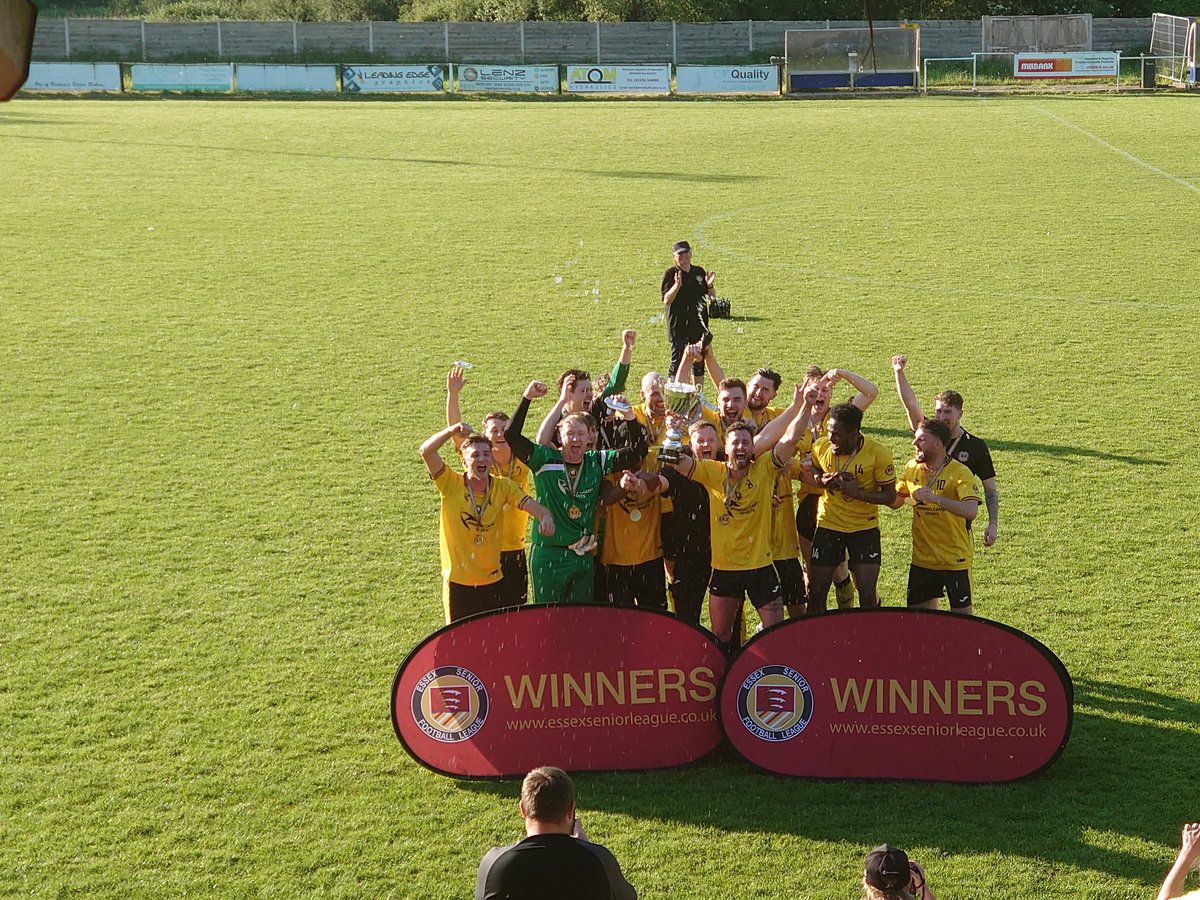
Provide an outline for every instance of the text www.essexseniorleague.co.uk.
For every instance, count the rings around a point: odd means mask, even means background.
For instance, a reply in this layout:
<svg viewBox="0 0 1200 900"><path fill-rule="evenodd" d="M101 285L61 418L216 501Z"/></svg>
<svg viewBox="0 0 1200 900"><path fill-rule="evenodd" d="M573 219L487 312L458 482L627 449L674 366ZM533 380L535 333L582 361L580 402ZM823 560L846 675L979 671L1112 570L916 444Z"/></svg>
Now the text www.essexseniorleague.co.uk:
<svg viewBox="0 0 1200 900"><path fill-rule="evenodd" d="M567 729L597 727L618 727L629 726L652 727L716 721L716 709L702 712L668 713L631 713L615 715L535 718L510 720L507 724L507 729L517 731L547 729Z"/></svg>
<svg viewBox="0 0 1200 900"><path fill-rule="evenodd" d="M967 737L983 740L990 738L1045 738L1048 734L1046 726L991 726L950 724L924 725L889 723L829 722L829 731L834 734L896 736Z"/></svg>

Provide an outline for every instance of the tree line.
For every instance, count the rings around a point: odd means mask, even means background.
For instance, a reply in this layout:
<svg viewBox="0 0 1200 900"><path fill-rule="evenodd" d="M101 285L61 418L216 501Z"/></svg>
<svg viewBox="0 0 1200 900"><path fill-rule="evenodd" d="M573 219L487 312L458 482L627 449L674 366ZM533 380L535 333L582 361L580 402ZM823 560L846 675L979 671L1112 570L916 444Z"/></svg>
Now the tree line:
<svg viewBox="0 0 1200 900"><path fill-rule="evenodd" d="M638 22L661 21L696 22L758 20L812 21L835 20L883 20L976 19L984 15L1047 15L1087 12L1098 18L1150 16L1153 12L1169 11L1177 15L1200 16L1200 0L1189 0L1174 9L1158 0L492 0L111 0L97 4L96 0L59 0L52 10L43 8L43 15L81 15L71 9L76 5L90 16L126 17L162 21L209 20L218 18L236 20L335 21L571 21Z"/></svg>

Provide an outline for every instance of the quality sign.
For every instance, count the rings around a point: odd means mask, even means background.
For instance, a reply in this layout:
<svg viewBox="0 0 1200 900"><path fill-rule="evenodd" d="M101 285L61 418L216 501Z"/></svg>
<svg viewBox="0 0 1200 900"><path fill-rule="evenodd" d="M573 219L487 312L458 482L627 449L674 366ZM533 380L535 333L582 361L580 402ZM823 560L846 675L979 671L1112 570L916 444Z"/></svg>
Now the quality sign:
<svg viewBox="0 0 1200 900"><path fill-rule="evenodd" d="M772 628L753 639L729 667L720 691L720 725L735 750L751 763L774 774L820 778L900 779L957 782L1002 782L1028 777L1051 765L1064 748L1071 730L1073 687L1065 668L1051 651L1034 639L999 623L953 613L899 609L842 612L793 621Z"/></svg>
<svg viewBox="0 0 1200 900"><path fill-rule="evenodd" d="M394 729L402 745L419 763L443 774L465 777L517 777L548 761L571 771L646 770L690 764L712 751L722 741L717 712L718 684L726 666L723 655L709 634L662 612L597 604L528 606L466 618L439 630L416 647L400 665L393 683L391 710Z"/></svg>

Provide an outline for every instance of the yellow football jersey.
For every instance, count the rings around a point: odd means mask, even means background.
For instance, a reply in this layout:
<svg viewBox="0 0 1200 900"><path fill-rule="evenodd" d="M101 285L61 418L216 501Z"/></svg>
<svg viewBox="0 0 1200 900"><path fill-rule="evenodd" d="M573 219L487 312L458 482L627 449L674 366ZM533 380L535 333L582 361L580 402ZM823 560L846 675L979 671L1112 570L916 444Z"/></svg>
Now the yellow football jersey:
<svg viewBox="0 0 1200 900"><path fill-rule="evenodd" d="M891 450L869 437L863 436L861 445L855 452L842 456L836 455L827 437L817 442L812 452L813 462L820 472L849 472L864 490L873 491L897 481ZM838 490L822 492L818 508L818 526L846 534L878 527L878 505L847 498Z"/></svg>
<svg viewBox="0 0 1200 900"><path fill-rule="evenodd" d="M797 527L792 483L794 478L798 478L803 463L800 457L792 459L787 467L780 470L777 476L772 499L772 560L797 558L800 554L799 537Z"/></svg>
<svg viewBox="0 0 1200 900"><path fill-rule="evenodd" d="M514 506L506 506L503 511L503 525L501 549L505 552L525 549L526 531L531 517ZM529 468L513 455L508 465L501 466L497 463L491 467L492 476L504 476L515 482L527 495L531 491L531 478Z"/></svg>
<svg viewBox="0 0 1200 900"><path fill-rule="evenodd" d="M734 571L747 571L772 564L771 530L772 522L771 502L776 476L780 468L773 453L767 453L755 460L745 475L734 484L727 484L727 469L725 463L711 460L697 460L691 478L706 487L709 493L710 520L713 568Z"/></svg>
<svg viewBox="0 0 1200 900"><path fill-rule="evenodd" d="M655 495L642 498L626 498L606 508L607 518L600 560L603 564L628 566L641 564L663 556L661 529L661 498Z"/></svg>
<svg viewBox="0 0 1200 900"><path fill-rule="evenodd" d="M912 564L925 568L944 571L967 570L972 566L973 548L967 520L933 503L915 502L912 529L913 551ZM914 459L909 461L896 485L897 493L908 498L922 486L929 486L934 493L952 500L982 500L981 490L972 473L964 464L951 459L938 474L935 484L928 484L932 474Z"/></svg>
<svg viewBox="0 0 1200 900"><path fill-rule="evenodd" d="M471 498L464 474L445 466L433 480L441 496L440 531L441 572L446 580L469 586L492 584L501 579L500 558L503 530L501 522L506 505L515 509L529 497L516 483L505 477L491 476L485 496Z"/></svg>

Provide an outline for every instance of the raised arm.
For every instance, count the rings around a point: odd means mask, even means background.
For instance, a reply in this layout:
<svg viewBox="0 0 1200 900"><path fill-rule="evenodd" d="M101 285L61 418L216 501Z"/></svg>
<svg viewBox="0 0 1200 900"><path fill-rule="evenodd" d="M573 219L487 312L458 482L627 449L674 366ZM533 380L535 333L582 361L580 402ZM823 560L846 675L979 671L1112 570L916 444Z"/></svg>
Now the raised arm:
<svg viewBox="0 0 1200 900"><path fill-rule="evenodd" d="M835 368L829 370L825 376L831 387L839 380L843 380L851 384L857 391L856 395L852 398L851 403L859 409L865 411L877 397L879 392L878 386L861 375L845 369Z"/></svg>
<svg viewBox="0 0 1200 900"><path fill-rule="evenodd" d="M910 431L915 432L923 418L923 412L920 404L906 377L904 370L907 362L907 357L903 355L895 355L891 359L895 377L896 389L901 402L905 409Z"/></svg>
<svg viewBox="0 0 1200 900"><path fill-rule="evenodd" d="M818 395L815 387L804 389L803 385L796 385L794 396L801 400L801 405L795 413L779 441L773 446L776 459L785 468L795 455L797 444L802 435L807 435L806 424L811 413L812 406ZM774 424L789 414L792 407L789 408L764 428L764 432ZM757 455L758 448L756 440L755 449Z"/></svg>
<svg viewBox="0 0 1200 900"><path fill-rule="evenodd" d="M799 430L807 420L811 412L812 400L810 395L815 395L815 389L806 390L802 384L796 384L794 388L793 402L754 436L753 449L755 458L764 454L781 441L785 433L792 431L792 426L797 425L791 440L792 450L786 455L789 460L794 453L794 447L799 434Z"/></svg>
<svg viewBox="0 0 1200 900"><path fill-rule="evenodd" d="M575 383L575 375L568 375L563 381L559 397L555 404L550 410L540 424L535 437L536 443L548 447L553 447L553 437L554 431L562 417L562 414Z"/></svg>
<svg viewBox="0 0 1200 900"><path fill-rule="evenodd" d="M544 396L547 392L547 387L543 382L533 381L527 387L510 420L505 430L505 438L516 455L522 462L528 462L533 451L535 445L526 437L522 433L531 400Z"/></svg>
<svg viewBox="0 0 1200 900"><path fill-rule="evenodd" d="M705 364L708 373L714 384L714 390L718 388L720 384L725 378L725 373L718 361L715 354L712 343L711 334L706 333L706 338L700 341Z"/></svg>
<svg viewBox="0 0 1200 900"><path fill-rule="evenodd" d="M457 436L461 439L470 433L470 426L460 422L448 426L425 440L420 447L420 453L430 476L436 478L446 466L440 455L440 448L453 436Z"/></svg>
<svg viewBox="0 0 1200 900"><path fill-rule="evenodd" d="M447 375L446 417L448 426L457 424L462 421L459 399L459 395L466 381L464 370L460 367L456 366L451 368ZM456 448L460 446L463 439L461 435L455 434L451 436Z"/></svg>
<svg viewBox="0 0 1200 900"><path fill-rule="evenodd" d="M1191 823L1184 826L1180 850L1174 865L1168 873L1157 896L1157 900L1171 900L1182 896L1187 875L1192 865L1200 855L1200 823Z"/></svg>

